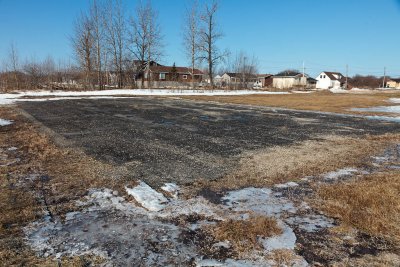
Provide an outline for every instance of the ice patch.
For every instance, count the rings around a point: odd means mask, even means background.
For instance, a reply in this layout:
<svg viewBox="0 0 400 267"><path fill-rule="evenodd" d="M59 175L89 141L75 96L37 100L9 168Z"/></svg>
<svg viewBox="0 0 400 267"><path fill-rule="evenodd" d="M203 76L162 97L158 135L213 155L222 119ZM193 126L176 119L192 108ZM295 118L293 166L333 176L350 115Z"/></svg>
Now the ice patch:
<svg viewBox="0 0 400 267"><path fill-rule="evenodd" d="M229 192L226 196L221 199L226 202L226 205L231 208L235 211L251 211L260 214L260 215L275 216L279 215L284 212L288 212L295 213L297 208L294 207L292 202L285 198L276 197L272 191L272 190L264 188L259 189L257 188L246 188L241 190Z"/></svg>
<svg viewBox="0 0 400 267"><path fill-rule="evenodd" d="M346 168L327 173L322 177L326 180L335 180L348 176L355 175L353 174L359 172L359 170L354 168Z"/></svg>
<svg viewBox="0 0 400 267"><path fill-rule="evenodd" d="M268 251L270 251L280 249L285 249L294 250L297 238L292 229L287 225L281 221L278 221L278 224L283 231L282 235L274 236L269 238L263 239L262 243L264 248Z"/></svg>
<svg viewBox="0 0 400 267"><path fill-rule="evenodd" d="M369 112L373 112L390 113L396 113L400 114L400 105L398 106L382 106L366 108L353 108L350 110L354 111Z"/></svg>
<svg viewBox="0 0 400 267"><path fill-rule="evenodd" d="M11 125L13 122L9 120L3 119L0 118L0 126L4 126Z"/></svg>
<svg viewBox="0 0 400 267"><path fill-rule="evenodd" d="M168 203L168 199L164 197L164 195L156 191L148 185L145 183L141 181L139 185L133 188L131 188L125 187L127 193L133 197L135 198L135 200L145 208L150 211L158 211L162 210L165 206L166 203Z"/></svg>

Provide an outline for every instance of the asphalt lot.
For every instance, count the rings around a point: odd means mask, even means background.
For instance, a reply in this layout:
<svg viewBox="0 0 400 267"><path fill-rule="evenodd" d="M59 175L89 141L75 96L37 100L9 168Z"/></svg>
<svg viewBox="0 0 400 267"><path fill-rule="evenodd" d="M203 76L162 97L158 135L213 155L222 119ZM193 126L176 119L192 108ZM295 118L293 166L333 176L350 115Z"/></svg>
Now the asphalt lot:
<svg viewBox="0 0 400 267"><path fill-rule="evenodd" d="M83 148L86 153L99 159L116 164L126 164L132 171L132 177L143 180L154 186L166 182L189 183L198 178L216 179L234 168L243 152L274 146L283 146L306 140L318 138L322 135L332 134L361 136L365 134L380 134L400 131L400 124L370 120L360 118L320 113L273 109L240 105L228 105L173 99L137 97L124 99L105 99L87 100L83 99L40 102L22 102L18 105L42 124L69 141L74 146Z"/></svg>

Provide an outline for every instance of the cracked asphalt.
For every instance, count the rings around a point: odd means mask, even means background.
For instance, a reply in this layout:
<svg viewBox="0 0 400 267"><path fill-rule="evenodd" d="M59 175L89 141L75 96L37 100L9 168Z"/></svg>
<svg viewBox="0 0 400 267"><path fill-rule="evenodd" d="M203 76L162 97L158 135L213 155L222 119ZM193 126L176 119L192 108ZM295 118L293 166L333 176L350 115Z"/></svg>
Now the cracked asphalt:
<svg viewBox="0 0 400 267"><path fill-rule="evenodd" d="M81 148L89 155L112 164L129 166L133 178L143 180L153 186L158 186L166 182L175 182L179 184L189 184L198 178L217 179L233 169L244 152L275 146L285 146L311 139L316 139L328 134L362 136L366 134L374 135L400 132L400 123L369 120L364 118L313 112L277 109L242 105L224 104L168 98L146 97L120 99L84 99L37 102L20 102L18 106L46 127L68 141L73 146Z"/></svg>

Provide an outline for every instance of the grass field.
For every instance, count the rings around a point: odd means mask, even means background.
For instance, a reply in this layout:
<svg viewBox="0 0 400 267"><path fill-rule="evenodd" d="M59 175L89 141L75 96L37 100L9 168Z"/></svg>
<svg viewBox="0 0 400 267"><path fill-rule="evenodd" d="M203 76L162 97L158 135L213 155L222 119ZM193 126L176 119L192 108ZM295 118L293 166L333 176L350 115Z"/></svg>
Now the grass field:
<svg viewBox="0 0 400 267"><path fill-rule="evenodd" d="M197 96L183 97L189 99L207 101L214 101L224 103L242 104L274 107L295 109L302 110L320 111L341 113L350 114L362 114L359 112L351 111L350 108L365 108L377 106L387 106L392 105L387 101L391 98L396 98L400 97L400 93L393 92L387 93L372 92L360 94L362 93L333 94L329 92L316 92L318 93L301 94L275 95L259 95L237 96Z"/></svg>

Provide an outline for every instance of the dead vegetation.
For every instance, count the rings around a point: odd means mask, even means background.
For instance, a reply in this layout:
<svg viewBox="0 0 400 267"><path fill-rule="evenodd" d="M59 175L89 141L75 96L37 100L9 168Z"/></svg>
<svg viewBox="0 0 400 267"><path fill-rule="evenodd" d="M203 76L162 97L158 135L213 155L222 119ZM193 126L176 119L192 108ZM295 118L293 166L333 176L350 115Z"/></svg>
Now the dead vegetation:
<svg viewBox="0 0 400 267"><path fill-rule="evenodd" d="M333 185L320 186L317 190L318 199L313 204L329 216L336 218L343 224L356 228L373 236L382 237L390 241L400 244L400 172L393 172L391 173L379 173L366 176L360 179L349 182L345 182Z"/></svg>
<svg viewBox="0 0 400 267"><path fill-rule="evenodd" d="M86 156L83 152L72 149L61 149L51 142L48 137L40 133L38 129L13 112L9 109L3 108L0 111L0 117L14 120L14 124L0 129L0 147L6 157L13 157L19 160L11 164L7 164L0 167L0 262L6 266L20 265L26 263L45 266L46 261L38 258L24 245L22 228L29 223L38 219L45 215L64 217L65 213L76 209L74 201L86 195L88 188L107 187L122 192L123 183L117 181L126 181L126 170L103 163ZM77 264L82 260L78 259L66 259L75 263L68 266L85 266ZM12 154L6 150L11 147L17 147L16 151Z"/></svg>
<svg viewBox="0 0 400 267"><path fill-rule="evenodd" d="M308 176L318 175L350 166L355 167L366 167L371 156L380 154L387 146L393 142L398 141L400 137L396 135L385 135L383 136L365 136L361 138L330 136L285 147L276 147L255 152L243 156L238 165L237 169L233 172L218 180L210 181L203 180L199 182L197 188L210 188L215 191L222 190L240 189L246 187L257 187L270 186L279 183L284 183L290 181L295 181Z"/></svg>
<svg viewBox="0 0 400 267"><path fill-rule="evenodd" d="M230 220L219 222L217 226L210 231L216 239L223 242L227 241L233 246L234 250L240 253L247 252L255 249L260 248L259 238L264 238L271 237L277 235L282 234L282 229L278 226L277 221L273 218L262 216L251 216L248 220Z"/></svg>
<svg viewBox="0 0 400 267"><path fill-rule="evenodd" d="M350 114L360 114L360 112L356 112L349 110L352 108L364 108L376 106L387 106L391 104L386 101L390 98L400 97L400 93L379 93L375 92L359 94L335 94L328 92L316 92L318 93L306 94L272 95L258 95L236 96L195 96L183 97L183 98L196 100L209 101L215 101L224 103L241 104L275 107L303 110L334 112Z"/></svg>

